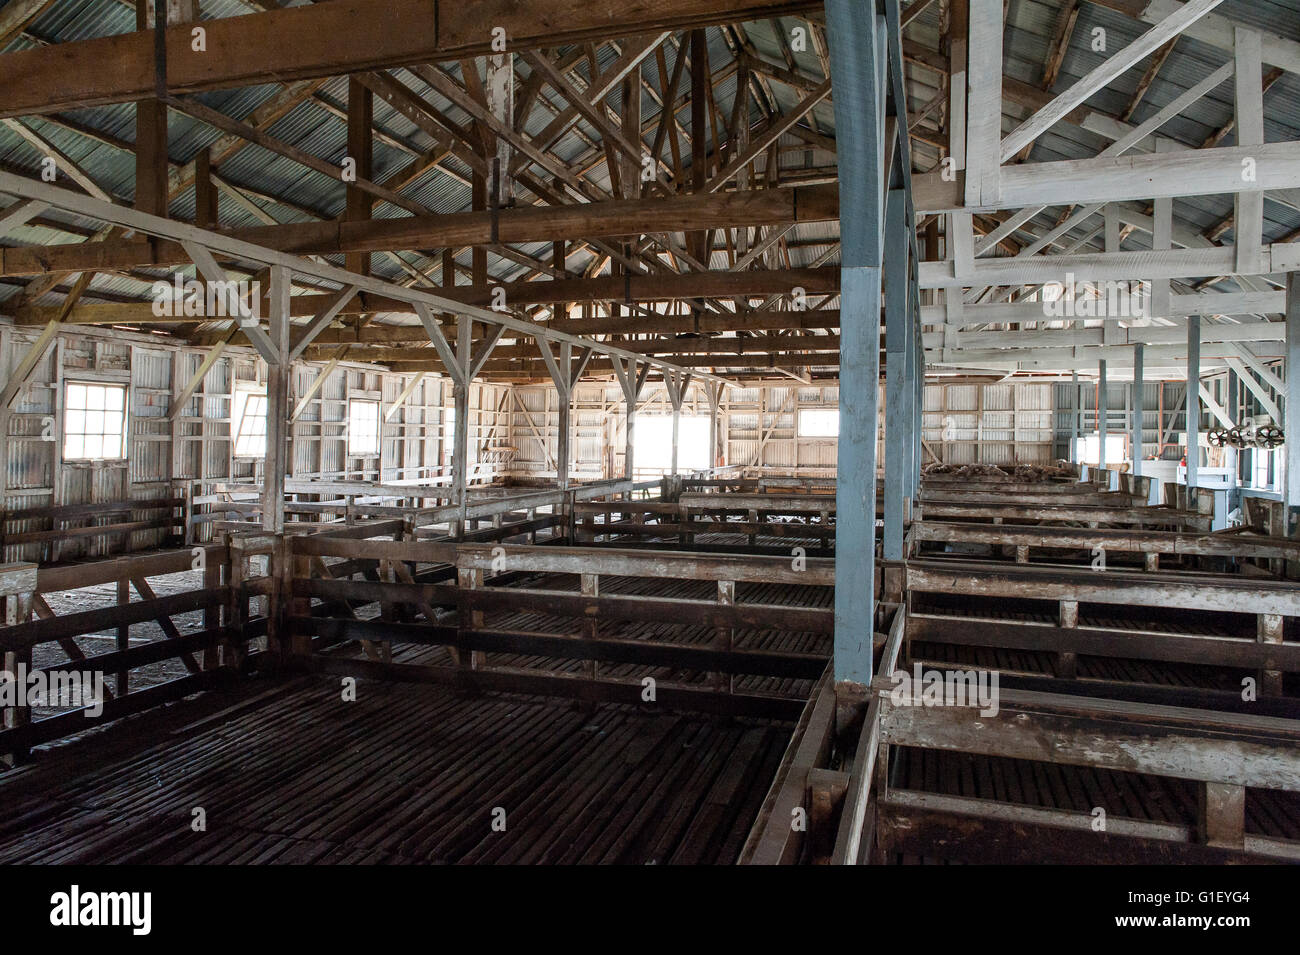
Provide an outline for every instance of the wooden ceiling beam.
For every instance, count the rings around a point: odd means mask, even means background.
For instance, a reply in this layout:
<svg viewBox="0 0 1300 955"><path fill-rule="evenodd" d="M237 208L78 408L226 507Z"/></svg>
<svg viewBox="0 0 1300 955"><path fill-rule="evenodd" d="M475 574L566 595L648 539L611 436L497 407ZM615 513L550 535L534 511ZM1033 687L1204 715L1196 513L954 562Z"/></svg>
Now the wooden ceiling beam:
<svg viewBox="0 0 1300 955"><path fill-rule="evenodd" d="M493 242L516 243L599 237L634 236L699 228L834 221L839 215L838 186L813 186L736 192L499 210L494 234L492 211L470 212L356 222L326 221L240 229L231 233L232 237L276 250L304 255L466 246ZM189 261L176 243L125 240L67 245L0 249L0 275L33 275L64 272L182 264Z"/></svg>
<svg viewBox="0 0 1300 955"><path fill-rule="evenodd" d="M625 36L803 12L820 6L819 0L630 0L616 4L603 0L577 4L564 0L532 0L528 3L466 3L461 0L353 0L347 3L326 3L204 21L208 51L198 54L191 49L191 26L179 25L166 29L167 84L173 95L443 61L492 53L493 31L484 28L485 23L504 29L511 52L608 38L613 24ZM0 55L0 116L16 116L138 100L155 93L154 31L140 31Z"/></svg>

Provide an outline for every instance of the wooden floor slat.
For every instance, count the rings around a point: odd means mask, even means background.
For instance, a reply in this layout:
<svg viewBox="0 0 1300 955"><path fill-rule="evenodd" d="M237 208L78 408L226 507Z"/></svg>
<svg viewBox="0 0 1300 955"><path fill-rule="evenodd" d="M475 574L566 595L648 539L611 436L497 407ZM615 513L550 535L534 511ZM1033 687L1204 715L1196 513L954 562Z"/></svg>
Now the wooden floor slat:
<svg viewBox="0 0 1300 955"><path fill-rule="evenodd" d="M187 732L178 733L36 789L6 797L6 780L0 776L0 798L8 806L0 831L0 863L46 862L203 864L649 862L731 863L735 860L780 760L792 726L768 721L728 720L615 706L587 709L564 701L505 695L466 696L441 686L358 681L358 700L344 703L337 679L312 676L284 680L284 693ZM194 810L206 813L206 831L193 831ZM493 830L494 809L505 810L505 831Z"/></svg>

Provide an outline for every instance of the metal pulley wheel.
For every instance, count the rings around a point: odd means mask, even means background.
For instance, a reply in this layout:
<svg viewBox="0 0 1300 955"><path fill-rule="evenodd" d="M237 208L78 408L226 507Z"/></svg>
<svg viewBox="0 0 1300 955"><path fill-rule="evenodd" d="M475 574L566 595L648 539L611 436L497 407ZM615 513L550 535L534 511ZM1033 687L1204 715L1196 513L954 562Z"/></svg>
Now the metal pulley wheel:
<svg viewBox="0 0 1300 955"><path fill-rule="evenodd" d="M1285 440L1284 432L1279 428L1273 425L1266 425L1256 429L1256 442L1259 447L1266 449L1273 449L1283 444Z"/></svg>

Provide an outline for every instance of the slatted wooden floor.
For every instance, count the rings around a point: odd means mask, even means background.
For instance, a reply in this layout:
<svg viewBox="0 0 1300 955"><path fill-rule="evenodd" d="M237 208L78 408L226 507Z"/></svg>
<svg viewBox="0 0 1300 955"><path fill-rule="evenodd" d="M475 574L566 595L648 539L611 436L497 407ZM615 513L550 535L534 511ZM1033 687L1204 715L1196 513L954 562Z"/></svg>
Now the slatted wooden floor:
<svg viewBox="0 0 1300 955"><path fill-rule="evenodd" d="M357 702L343 702L337 679L300 676L256 704L171 731L154 743L32 789L29 784L6 794L7 777L0 775L0 863L729 863L734 861L777 769L791 726L762 721L730 721L611 705L588 711L563 701L513 696L467 696L439 686L360 682ZM194 809L206 813L206 832L193 832ZM504 832L492 828L496 809L504 810Z"/></svg>

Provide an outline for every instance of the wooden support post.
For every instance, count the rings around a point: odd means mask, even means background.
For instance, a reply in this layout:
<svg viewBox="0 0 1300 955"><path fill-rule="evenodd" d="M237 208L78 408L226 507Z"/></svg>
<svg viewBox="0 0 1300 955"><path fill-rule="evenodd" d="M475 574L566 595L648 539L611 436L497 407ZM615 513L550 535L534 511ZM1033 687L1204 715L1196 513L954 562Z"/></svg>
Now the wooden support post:
<svg viewBox="0 0 1300 955"><path fill-rule="evenodd" d="M1059 651L1056 657L1056 677L1064 679L1074 679L1077 675L1077 654L1072 651ZM1079 607L1078 602L1074 600L1061 600L1059 607L1059 625L1063 628L1077 628Z"/></svg>
<svg viewBox="0 0 1300 955"><path fill-rule="evenodd" d="M165 218L168 214L168 112L165 103L157 97L136 101L135 146L135 191L134 206L137 210ZM178 10L169 17L165 7L161 18L155 16L154 3L148 0L136 0L136 30L156 30L154 49L157 56L158 40L169 21L179 22L178 17L183 14ZM159 73L157 94L163 94L164 74ZM165 64L157 63L155 69L162 70Z"/></svg>
<svg viewBox="0 0 1300 955"><path fill-rule="evenodd" d="M616 376L624 396L626 421L625 434L625 458L624 477L630 481L634 480L634 434L637 406L641 392L650 368L649 364L641 365L635 358L625 363L615 355L612 360Z"/></svg>
<svg viewBox="0 0 1300 955"><path fill-rule="evenodd" d="M736 586L734 581L717 581L717 598L720 605L730 607L736 604ZM730 651L734 649L734 628L724 627L716 629L715 636L715 647L720 650ZM715 673L714 678L714 685L715 689L729 693L733 693L735 688L735 673L729 674Z"/></svg>
<svg viewBox="0 0 1300 955"><path fill-rule="evenodd" d="M674 477L678 474L680 421L681 410L690 382L691 374L665 370L664 375L664 381L672 409L671 466L671 473Z"/></svg>
<svg viewBox="0 0 1300 955"><path fill-rule="evenodd" d="M203 555L204 561L202 570L204 590L218 591L222 585L222 563L212 559L210 554L205 551ZM221 628L221 608L217 604L203 608L203 624L205 631L212 632ZM220 646L214 645L205 649L203 656L203 670L217 669L220 665Z"/></svg>
<svg viewBox="0 0 1300 955"><path fill-rule="evenodd" d="M719 417L721 396L723 384L714 382L707 382L704 389L710 415L709 428L709 451L708 468L713 469L724 465L724 455L719 447Z"/></svg>
<svg viewBox="0 0 1300 955"><path fill-rule="evenodd" d="M295 595L293 591L293 579L307 580L311 575L311 558L295 553L293 547L294 538L284 534L282 538L286 553L286 565L289 570L282 591L288 615L292 617L309 617L311 612L311 601L309 597ZM311 636L307 634L294 634L291 638L293 655L300 657L308 657L311 653ZM385 662L391 662L391 643L387 643L390 652Z"/></svg>
<svg viewBox="0 0 1300 955"><path fill-rule="evenodd" d="M346 184L344 220L359 221L370 219L374 196L355 185L356 180L371 181L373 177L373 93L355 77L348 78L347 130L347 157L355 163L355 180ZM371 267L371 254L367 252L350 252L345 255L345 266L348 271L368 275Z"/></svg>
<svg viewBox="0 0 1300 955"><path fill-rule="evenodd" d="M709 129L706 111L708 100L708 47L706 31L702 28L691 30L689 38L691 81L690 107L691 111L691 192L698 194L705 191L709 177L708 147L709 139ZM710 232L705 230L691 232L689 244L692 254L696 260L707 264L709 258Z"/></svg>
<svg viewBox="0 0 1300 955"><path fill-rule="evenodd" d="M1213 782L1203 782L1198 785L1198 834L1202 843L1211 846L1237 849L1244 848L1245 826L1245 786Z"/></svg>
<svg viewBox="0 0 1300 955"><path fill-rule="evenodd" d="M116 581L116 603L120 607L130 603L130 586L129 579L125 576ZM116 651L127 651L130 647L130 624L118 624L116 636ZM125 696L129 691L129 671L124 669L117 672L115 693L119 697Z"/></svg>
<svg viewBox="0 0 1300 955"><path fill-rule="evenodd" d="M597 574L591 573L580 574L581 595L585 597L595 598L599 597L599 578ZM582 621L582 635L584 639L595 641L599 637L599 624L597 618L589 616ZM584 662L584 673L589 679L596 680L598 673L598 661L592 658Z"/></svg>
<svg viewBox="0 0 1300 955"><path fill-rule="evenodd" d="M1258 614L1257 619L1257 639L1259 643L1278 644L1283 643L1284 619L1281 614ZM1283 673L1279 670L1261 670L1258 675L1258 688L1259 696L1282 696Z"/></svg>
<svg viewBox="0 0 1300 955"><path fill-rule="evenodd" d="M226 639L223 646L223 666L237 671L241 669L247 652L244 634L244 628L249 616L249 601L242 588L249 574L250 564L241 538L231 536L229 547L229 563L225 573L229 588L225 611Z"/></svg>
<svg viewBox="0 0 1300 955"><path fill-rule="evenodd" d="M4 626L9 627L27 623L31 616L37 584L37 565L32 563L8 563L0 566L0 600L3 604ZM31 647L19 650L5 651L0 662L6 678L18 682L17 691L23 687L23 681L30 672L33 663ZM0 717L0 728L15 728L30 724L32 715L30 707L25 705L5 709ZM29 754L28 747L15 747L10 754L15 765L26 760Z"/></svg>
<svg viewBox="0 0 1300 955"><path fill-rule="evenodd" d="M266 446L263 471L262 529L271 534L281 534L284 528L284 489L288 463L287 453L290 365L282 359L288 354L290 318L290 273L286 267L273 266L270 275L269 313L270 336L279 360L268 363Z"/></svg>
<svg viewBox="0 0 1300 955"><path fill-rule="evenodd" d="M457 572L458 584L461 589L468 591L482 589L484 582L484 574L482 570L469 568L459 568ZM483 629L484 624L484 615L482 611L468 611L463 603L458 616L459 629L462 634L469 630ZM474 669L481 669L485 662L485 654L481 651L466 652L459 653L461 665Z"/></svg>
<svg viewBox="0 0 1300 955"><path fill-rule="evenodd" d="M453 373L453 394L454 410L452 498L460 510L452 536L458 539L466 532L465 516L468 504L468 429L471 350L471 334L472 324L469 316L463 315L458 318L456 363L457 371Z"/></svg>
<svg viewBox="0 0 1300 955"><path fill-rule="evenodd" d="M219 229L219 211L218 192L212 177L211 160L211 147L199 151L194 160L195 168L194 178L195 190L195 225L204 229Z"/></svg>
<svg viewBox="0 0 1300 955"><path fill-rule="evenodd" d="M1259 146L1265 142L1261 49L1261 32L1245 27L1234 27L1235 99L1235 135L1238 146L1245 147ZM1234 222L1235 271L1246 274L1256 274L1263 271L1263 247L1262 243L1264 192L1239 192L1235 197Z"/></svg>
<svg viewBox="0 0 1300 955"><path fill-rule="evenodd" d="M291 367L288 361L290 342L290 308L291 274L285 266L272 266L270 274L269 315L269 336L276 361L268 361L266 444L263 470L262 527L272 538L268 572L271 579L271 591L268 601L268 648L283 662L292 650L286 625L291 568L289 564L284 534L285 481L289 467L288 449Z"/></svg>

